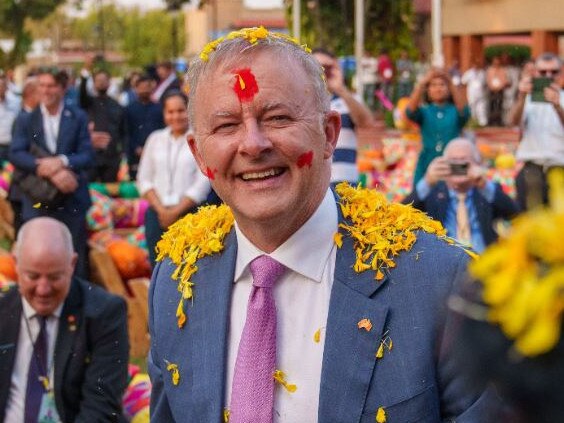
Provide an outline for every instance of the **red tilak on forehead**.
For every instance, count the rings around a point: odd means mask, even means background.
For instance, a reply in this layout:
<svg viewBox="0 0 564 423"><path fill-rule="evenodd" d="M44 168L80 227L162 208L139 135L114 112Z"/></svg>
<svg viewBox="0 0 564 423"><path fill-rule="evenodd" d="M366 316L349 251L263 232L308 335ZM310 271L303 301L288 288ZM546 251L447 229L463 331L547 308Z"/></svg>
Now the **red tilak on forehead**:
<svg viewBox="0 0 564 423"><path fill-rule="evenodd" d="M302 154L298 157L297 164L299 168L301 168L307 165L308 167L312 167L313 151L311 150L307 152Z"/></svg>
<svg viewBox="0 0 564 423"><path fill-rule="evenodd" d="M246 102L251 101L259 90L256 80L254 75L248 67L243 69L235 70L233 73L235 74L236 80L233 88L238 97L241 102Z"/></svg>

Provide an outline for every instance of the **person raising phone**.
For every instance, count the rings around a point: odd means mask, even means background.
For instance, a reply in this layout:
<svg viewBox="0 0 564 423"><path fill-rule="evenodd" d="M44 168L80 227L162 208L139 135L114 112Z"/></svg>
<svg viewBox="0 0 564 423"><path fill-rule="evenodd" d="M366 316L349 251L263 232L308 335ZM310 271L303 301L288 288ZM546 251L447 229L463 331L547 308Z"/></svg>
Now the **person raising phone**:
<svg viewBox="0 0 564 423"><path fill-rule="evenodd" d="M517 213L517 207L513 200L503 192L500 185L486 179L485 170L480 164L481 158L476 147L470 140L463 138L454 138L445 148L443 156L435 158L428 167L424 176L417 184L414 190L402 202L406 204L412 203L413 207L422 210L435 219L440 221L446 229L448 236L455 238L461 243L472 246L475 251L482 252L486 246L496 240L498 236L494 229L492 224L495 219L509 219Z"/></svg>
<svg viewBox="0 0 564 423"><path fill-rule="evenodd" d="M523 161L524 165L516 178L517 200L519 206L522 211L527 210L548 202L546 175L552 168L564 168L564 92L556 81L562 69L562 63L557 55L550 53L543 53L536 60L534 77L527 75L522 77L518 87L519 93L511 114L511 123L522 126L522 136L517 153L517 159ZM545 86L547 78L550 85Z"/></svg>

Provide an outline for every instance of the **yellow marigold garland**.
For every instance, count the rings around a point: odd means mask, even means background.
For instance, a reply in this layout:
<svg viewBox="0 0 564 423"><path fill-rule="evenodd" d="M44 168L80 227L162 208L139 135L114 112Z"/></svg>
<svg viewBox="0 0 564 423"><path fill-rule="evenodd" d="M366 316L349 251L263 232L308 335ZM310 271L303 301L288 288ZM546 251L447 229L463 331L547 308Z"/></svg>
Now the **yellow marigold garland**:
<svg viewBox="0 0 564 423"><path fill-rule="evenodd" d="M340 197L340 205L343 215L350 223L342 223L338 226L349 236L355 240L356 261L354 267L355 271L360 272L370 269L375 270L375 279L380 280L384 277L383 269L396 267L393 258L403 251L408 251L416 241L416 231L421 230L444 237L445 231L440 223L431 219L425 214L409 206L388 202L383 194L367 189L352 187L346 183L337 185L336 190ZM190 278L198 269L196 260L222 251L224 238L231 230L234 223L234 218L229 207L225 205L201 207L197 213L187 215L171 226L157 245L158 261L168 256L177 267L172 276L173 280L178 281L178 290L181 294L176 313L178 327L182 328L186 322L185 301L193 298L193 283ZM342 244L342 234L335 235L335 241L340 248Z"/></svg>
<svg viewBox="0 0 564 423"><path fill-rule="evenodd" d="M262 26L259 27L245 28L235 31L233 31L224 37L221 37L207 44L202 51L199 56L202 61L207 62L211 53L215 51L222 42L233 39L240 38L247 40L250 45L256 45L259 40L270 38L287 40L295 44L308 53L312 51L305 45L301 45L298 40L282 33L270 32Z"/></svg>
<svg viewBox="0 0 564 423"><path fill-rule="evenodd" d="M483 299L488 307L487 320L499 325L506 336L513 340L515 349L525 356L534 356L550 351L559 340L564 309L564 250L562 243L564 234L564 172L553 171L549 174L550 196L550 208L538 209L517 217L513 222L509 235L486 250L480 258L471 264L470 271L484 286Z"/></svg>
<svg viewBox="0 0 564 423"><path fill-rule="evenodd" d="M416 231L420 230L443 237L447 234L440 222L432 220L424 213L409 206L389 202L382 193L372 190L355 188L346 183L341 183L335 189L341 198L340 205L342 213L345 219L349 220L352 224L340 223L339 227L347 232L355 241L356 261L354 265L354 271L361 272L372 268L376 273L375 277L378 281L384 278L383 269L396 267L393 258L403 251L409 251L416 240Z"/></svg>

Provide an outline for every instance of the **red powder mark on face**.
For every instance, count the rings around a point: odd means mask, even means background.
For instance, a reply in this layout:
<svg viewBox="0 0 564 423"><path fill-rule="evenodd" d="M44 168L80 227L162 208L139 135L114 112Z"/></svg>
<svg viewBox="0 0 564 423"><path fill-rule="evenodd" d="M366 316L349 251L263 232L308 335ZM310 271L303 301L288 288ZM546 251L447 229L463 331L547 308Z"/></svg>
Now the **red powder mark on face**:
<svg viewBox="0 0 564 423"><path fill-rule="evenodd" d="M217 172L217 168L216 170L212 170L210 167L207 167L206 170L206 175L210 180L214 180L215 178L215 172Z"/></svg>
<svg viewBox="0 0 564 423"><path fill-rule="evenodd" d="M309 152L304 153L298 157L297 164L299 168L301 168L305 166L312 167L313 151L307 151Z"/></svg>
<svg viewBox="0 0 564 423"><path fill-rule="evenodd" d="M256 80L254 75L248 67L243 69L235 70L233 73L235 74L236 80L233 88L238 97L241 102L247 102L252 100L259 90Z"/></svg>

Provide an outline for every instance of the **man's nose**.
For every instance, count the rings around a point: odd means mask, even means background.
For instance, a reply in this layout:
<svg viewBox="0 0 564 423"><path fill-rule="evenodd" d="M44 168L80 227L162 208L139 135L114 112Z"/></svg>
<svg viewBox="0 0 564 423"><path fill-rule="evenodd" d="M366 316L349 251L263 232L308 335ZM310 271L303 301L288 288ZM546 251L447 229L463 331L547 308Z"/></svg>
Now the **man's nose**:
<svg viewBox="0 0 564 423"><path fill-rule="evenodd" d="M245 122L245 133L244 138L239 147L239 151L244 154L255 157L260 156L263 152L272 148L272 144L261 129L256 119L250 119Z"/></svg>
<svg viewBox="0 0 564 423"><path fill-rule="evenodd" d="M38 295L43 295L41 296L49 295L51 291L52 287L50 282L49 282L47 278L40 278L37 282L36 288L35 290Z"/></svg>

